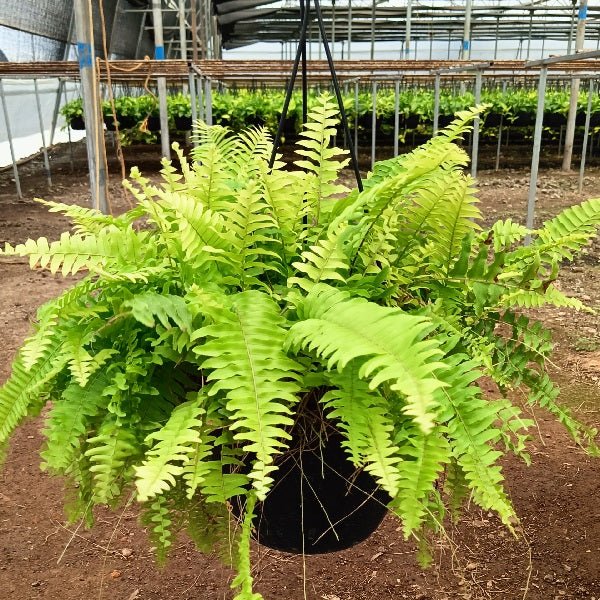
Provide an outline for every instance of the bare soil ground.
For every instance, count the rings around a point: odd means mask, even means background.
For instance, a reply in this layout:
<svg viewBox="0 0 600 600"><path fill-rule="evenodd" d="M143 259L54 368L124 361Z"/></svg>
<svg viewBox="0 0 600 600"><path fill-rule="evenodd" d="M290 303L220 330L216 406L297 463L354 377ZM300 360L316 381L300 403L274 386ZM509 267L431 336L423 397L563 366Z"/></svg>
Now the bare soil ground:
<svg viewBox="0 0 600 600"><path fill-rule="evenodd" d="M447 536L437 543L433 567L423 572L417 563L413 541L404 542L396 522L389 517L369 540L345 552L302 558L255 546L256 588L270 600L334 600L398 599L427 600L507 600L600 599L600 460L587 457L546 414L536 411L538 430L531 443L532 467L527 467L511 457L505 460L506 484L522 521L523 535L514 539L491 514L468 508L458 526L448 525ZM164 570L157 569L134 506L115 513L99 510L96 526L90 531L66 524L63 512L63 482L40 471L38 454L42 441L42 420L33 418L15 434L0 479L0 598L68 600L98 599L115 600L218 600L232 597L228 585L232 574L214 558L199 554L188 540L181 538ZM76 150L75 172L70 173L68 154L63 150L53 157L56 185L48 191L38 159L22 167L25 200L16 201L10 171L0 172L0 243L14 243L42 235L53 238L69 226L66 220L45 210L31 200L35 196L82 204L89 202L84 156L81 145ZM600 424L600 324L596 316L565 311L539 311L539 315L553 330L556 341L553 375L563 389L562 401L575 409L580 418L591 424ZM0 382L9 375L11 358L30 329L37 306L72 283L30 270L22 260L0 263ZM526 169L480 173L481 206L487 222L503 216L524 220L528 180ZM576 192L576 176L552 171L542 171L538 201L538 215L543 219L582 199L600 196L600 171L590 171L582 195ZM600 310L600 243L596 243L585 256L567 268L561 280L562 288ZM147 153L131 149L129 163L155 167L156 148ZM123 209L118 175L111 180L114 210Z"/></svg>

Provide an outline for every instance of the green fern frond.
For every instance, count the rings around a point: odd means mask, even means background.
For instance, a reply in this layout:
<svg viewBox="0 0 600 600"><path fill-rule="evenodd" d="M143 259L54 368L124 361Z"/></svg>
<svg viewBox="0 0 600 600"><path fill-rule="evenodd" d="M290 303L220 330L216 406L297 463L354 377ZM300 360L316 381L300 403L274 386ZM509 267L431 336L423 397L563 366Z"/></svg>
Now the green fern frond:
<svg viewBox="0 0 600 600"><path fill-rule="evenodd" d="M94 374L83 389L79 384L71 384L65 389L60 398L56 399L47 419L45 428L43 432L46 439L46 449L41 453L44 460L43 467L59 472L68 472L76 462L76 455L81 447L92 418L97 416L102 408L106 406L108 399L101 394L109 381L103 371Z"/></svg>
<svg viewBox="0 0 600 600"><path fill-rule="evenodd" d="M359 365L355 362L349 365L340 373L332 373L329 378L330 382L336 389L326 392L321 401L328 411L327 418L339 422L338 426L346 439L343 443L353 464L358 467L365 466L381 487L387 491L393 499L398 493L400 476L398 464L401 459L392 438L394 426L386 400L376 391L371 390L367 384L358 377Z"/></svg>
<svg viewBox="0 0 600 600"><path fill-rule="evenodd" d="M301 257L302 261L291 263L296 269L307 277L293 277L288 280L288 286L296 284L306 291L310 291L314 284L325 281L336 281L344 283L345 279L343 273L348 273L349 267L347 258L343 251L340 240L342 230L329 231L327 235L302 253Z"/></svg>
<svg viewBox="0 0 600 600"><path fill-rule="evenodd" d="M53 336L50 342L45 346L35 364L35 369L28 370L23 363L22 357L18 354L13 363L12 372L9 378L0 389L0 444L6 441L20 421L29 414L33 407L39 409L46 398L45 396L53 381L65 367L67 358L63 350L63 343L59 336Z"/></svg>
<svg viewBox="0 0 600 600"><path fill-rule="evenodd" d="M353 298L324 284L316 284L298 310L302 320L292 326L289 333L287 345L295 351L302 348L320 357L330 371L335 368L342 370L350 361L361 358L359 376L369 380L369 388L374 389L384 383L404 397L403 412L412 417L425 433L434 428L437 401L435 400L436 392L443 385L434 374L445 366L437 361L441 355L436 341L423 339L433 328L427 319L405 314L399 309L385 308L361 299Z"/></svg>
<svg viewBox="0 0 600 600"><path fill-rule="evenodd" d="M584 311L592 311L588 308L579 300L575 298L567 296L551 283L546 289L536 290L520 290L508 293L501 296L499 302L499 306L510 307L537 308L549 304L556 307L566 307Z"/></svg>
<svg viewBox="0 0 600 600"><path fill-rule="evenodd" d="M276 469L272 461L290 436L284 428L293 424L290 416L291 406L297 402L296 395L300 388L297 382L299 366L285 355L282 349L285 338L285 332L277 304L265 294L255 291L247 291L234 296L231 310L224 309L215 313L215 323L202 328L194 335L198 338L210 338L207 342L194 348L194 352L201 357L207 357L200 366L207 372L207 381L212 382L209 396L224 392L227 398L227 409L230 414L230 429L235 432L235 439L243 442L245 451L253 453L256 457L250 476L259 499L264 499L272 481L270 474Z"/></svg>
<svg viewBox="0 0 600 600"><path fill-rule="evenodd" d="M177 477L182 474L184 470L182 463L186 462L189 454L193 451L193 445L198 444L200 440L199 430L202 425L200 417L204 412L201 395L197 399L183 403L174 409L168 421L160 430L150 433L146 438L146 443L155 442L153 446L146 452L146 458L140 466L135 467L137 494L139 500L144 502L162 493L175 486Z"/></svg>
<svg viewBox="0 0 600 600"><path fill-rule="evenodd" d="M475 502L484 509L496 511L504 524L511 528L515 515L513 507L503 488L502 483L504 479L501 468L497 462L502 453L494 449L493 443L500 438L501 432L494 424L501 406L497 402L482 400L478 386L471 385L479 376L476 361L460 362L461 357L457 354L453 358L454 365L442 373L442 378L448 385L440 391L441 418L446 422L451 451L463 472Z"/></svg>
<svg viewBox="0 0 600 600"><path fill-rule="evenodd" d="M302 147L295 152L306 159L295 161L295 165L310 174L303 179L306 186L306 201L310 208L315 223L319 223L319 217L322 203L336 194L349 191L345 186L333 183L338 179L339 171L348 163L349 159L339 161L334 158L348 152L337 148L329 148L332 136L337 132L335 128L339 121L337 107L329 97L322 95L317 99L316 104L312 107L309 120L305 123L297 145Z"/></svg>
<svg viewBox="0 0 600 600"><path fill-rule="evenodd" d="M155 549L157 560L159 564L165 564L168 553L173 543L172 540L173 535L171 530L172 520L166 499L162 496L158 496L149 504L145 504L141 518L142 523L146 525L149 529L149 538Z"/></svg>
<svg viewBox="0 0 600 600"><path fill-rule="evenodd" d="M90 234L97 234L101 231L109 227L120 229L127 229L141 214L139 208L133 209L117 217L110 215L106 215L95 209L83 207L75 204L67 204L35 198L35 201L47 207L50 212L58 212L65 215L73 222L75 232L83 235Z"/></svg>
<svg viewBox="0 0 600 600"><path fill-rule="evenodd" d="M184 298L171 294L161 294L151 291L136 294L133 298L122 303L125 309L130 309L133 316L137 321L150 328L155 328L159 322L165 329L170 329L174 325L182 331L191 334L193 328L192 321L194 316Z"/></svg>
<svg viewBox="0 0 600 600"><path fill-rule="evenodd" d="M15 255L29 257L30 269L39 266L49 270L54 274L60 271L64 277L75 274L83 269L93 271L97 267L105 271L133 270L136 265L150 261L156 254L156 248L147 242L149 232L137 232L130 228L122 230L103 230L96 235L72 235L67 232L62 234L60 240L51 242L42 237L37 240L29 240L13 248L9 243L0 254L7 256Z"/></svg>
<svg viewBox="0 0 600 600"><path fill-rule="evenodd" d="M251 572L250 549L250 543L256 498L254 495L248 495L244 509L244 517L241 524L241 528L238 546L237 567L237 574L231 584L232 589L239 588L234 600L263 600L262 595L254 592L252 588L253 580Z"/></svg>
<svg viewBox="0 0 600 600"><path fill-rule="evenodd" d="M132 462L140 455L140 445L131 429L123 426L110 415L103 422L98 431L97 435L88 439L85 455L92 465L89 470L93 475L94 484L93 497L95 502L110 504L119 497L126 472L130 469Z"/></svg>
<svg viewBox="0 0 600 600"><path fill-rule="evenodd" d="M409 428L398 432L395 442L399 448L399 456L401 460L398 466L399 488L390 505L391 510L402 519L403 531L406 539L421 528L426 520L429 507L429 497L445 465L450 459L450 446L445 436L441 434L443 430L426 434L416 428Z"/></svg>

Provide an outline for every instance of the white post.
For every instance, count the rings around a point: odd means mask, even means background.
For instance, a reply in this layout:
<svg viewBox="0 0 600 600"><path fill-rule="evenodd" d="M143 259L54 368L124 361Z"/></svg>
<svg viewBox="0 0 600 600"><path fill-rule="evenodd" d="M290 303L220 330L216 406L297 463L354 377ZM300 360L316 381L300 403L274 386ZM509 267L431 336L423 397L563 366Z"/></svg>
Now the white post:
<svg viewBox="0 0 600 600"><path fill-rule="evenodd" d="M348 36L347 49L347 59L351 61L351 52L352 30L352 0L348 0L348 12L347 14L348 22L347 26L348 30L347 38Z"/></svg>
<svg viewBox="0 0 600 600"><path fill-rule="evenodd" d="M471 36L471 22L472 4L472 0L466 0L465 13L464 29L463 34L463 39L461 51L461 60L469 60L470 56Z"/></svg>
<svg viewBox="0 0 600 600"><path fill-rule="evenodd" d="M183 60L187 60L187 30L185 12L185 4L186 0L179 0L178 8L179 12L179 28L180 44L181 48L180 55Z"/></svg>
<svg viewBox="0 0 600 600"><path fill-rule="evenodd" d="M410 54L411 26L412 26L412 0L407 0L406 16L405 39L404 50L405 58L408 59Z"/></svg>
<svg viewBox="0 0 600 600"><path fill-rule="evenodd" d="M170 159L170 152L167 105L167 98L166 77L157 77L157 86L159 105L161 144L161 151L164 158ZM162 4L161 0L152 0L152 6L155 48L155 60L164 60L165 56L162 15Z"/></svg>
<svg viewBox="0 0 600 600"><path fill-rule="evenodd" d="M83 103L86 132L86 141L92 202L92 206L104 213L108 213L107 187L106 152L101 111L101 97L96 72L91 4L88 0L74 0L75 26Z"/></svg>
<svg viewBox="0 0 600 600"><path fill-rule="evenodd" d="M574 78L571 82L570 101L564 143L564 149L562 166L562 170L568 172L571 168L575 130L578 96L579 98L580 78ZM585 40L585 29L588 3L587 0L580 0L576 38L575 53L579 52L583 47Z"/></svg>

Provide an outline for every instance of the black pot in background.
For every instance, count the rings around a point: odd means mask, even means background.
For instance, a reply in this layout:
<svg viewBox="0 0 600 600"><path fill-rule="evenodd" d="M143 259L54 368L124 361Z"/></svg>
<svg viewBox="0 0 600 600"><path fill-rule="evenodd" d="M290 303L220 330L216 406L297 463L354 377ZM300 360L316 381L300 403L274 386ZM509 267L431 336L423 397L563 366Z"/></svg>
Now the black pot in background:
<svg viewBox="0 0 600 600"><path fill-rule="evenodd" d="M484 127L499 127L501 120L501 113L491 112L485 116Z"/></svg>
<svg viewBox="0 0 600 600"><path fill-rule="evenodd" d="M566 125L566 117L564 114L551 112L545 112L544 114L543 125L549 127L558 127Z"/></svg>
<svg viewBox="0 0 600 600"><path fill-rule="evenodd" d="M147 129L150 131L157 132L155 131L160 131L160 117L158 116L153 116L153 115L148 117L147 124Z"/></svg>
<svg viewBox="0 0 600 600"><path fill-rule="evenodd" d="M85 124L84 120L82 116L76 116L69 121L69 126L74 130L85 130Z"/></svg>
<svg viewBox="0 0 600 600"><path fill-rule="evenodd" d="M265 501L256 505L254 523L256 540L263 545L282 551L293 553L317 554L338 551L351 547L369 537L378 527L387 511L386 504L391 500L386 492L380 489L371 475L364 471L357 473L341 445L342 435L336 432L323 441L321 448L317 443L314 448L291 450L280 458L278 471L274 473L275 482ZM239 507L234 512L241 512Z"/></svg>
<svg viewBox="0 0 600 600"><path fill-rule="evenodd" d="M177 131L188 131L192 129L192 118L187 116L175 116L174 121L175 127Z"/></svg>
<svg viewBox="0 0 600 600"><path fill-rule="evenodd" d="M527 112L520 112L516 114L515 119L511 124L511 125L519 127L529 126L534 123L534 116Z"/></svg>

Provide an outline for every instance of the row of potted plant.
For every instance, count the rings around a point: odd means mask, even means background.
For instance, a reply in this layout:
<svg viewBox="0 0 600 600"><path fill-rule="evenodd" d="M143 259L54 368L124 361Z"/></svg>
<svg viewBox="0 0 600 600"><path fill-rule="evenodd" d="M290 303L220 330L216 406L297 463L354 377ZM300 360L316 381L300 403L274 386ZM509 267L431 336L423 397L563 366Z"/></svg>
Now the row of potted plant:
<svg viewBox="0 0 600 600"><path fill-rule="evenodd" d="M276 131L284 98L283 90L260 89L256 90L234 90L213 94L213 121L237 131L251 125L264 125L272 132ZM494 135L501 121L513 127L532 127L537 108L537 90L524 88L491 88L483 91L481 102L489 106L483 116L483 131ZM151 95L122 96L115 99L115 109L119 127L127 135L136 130L150 139L160 128L157 98ZM405 132L431 127L434 111L434 92L428 88L408 88L400 91L398 99L400 128ZM371 89L362 89L356 97L352 89L343 94L345 109L352 126L356 122L361 133L369 133L371 129L373 102ZM556 130L565 123L569 105L569 90L553 87L546 92L544 126ZM169 96L167 100L169 126L172 131L186 131L191 128L192 112L190 96L180 93ZM396 97L393 89L383 88L377 92L376 113L378 131L388 135L394 132ZM475 104L473 92L461 93L457 90L443 90L440 96L440 126L446 125L455 113ZM296 91L290 104L283 134L289 137L298 133L301 120L301 94ZM73 129L84 128L82 100L74 99L60 110ZM577 123L583 126L587 104L587 92L579 96ZM107 129L114 130L114 119L111 103L104 101L103 112ZM600 97L595 94L592 105L592 125L600 125ZM309 106L313 106L320 91L315 89L309 92Z"/></svg>

